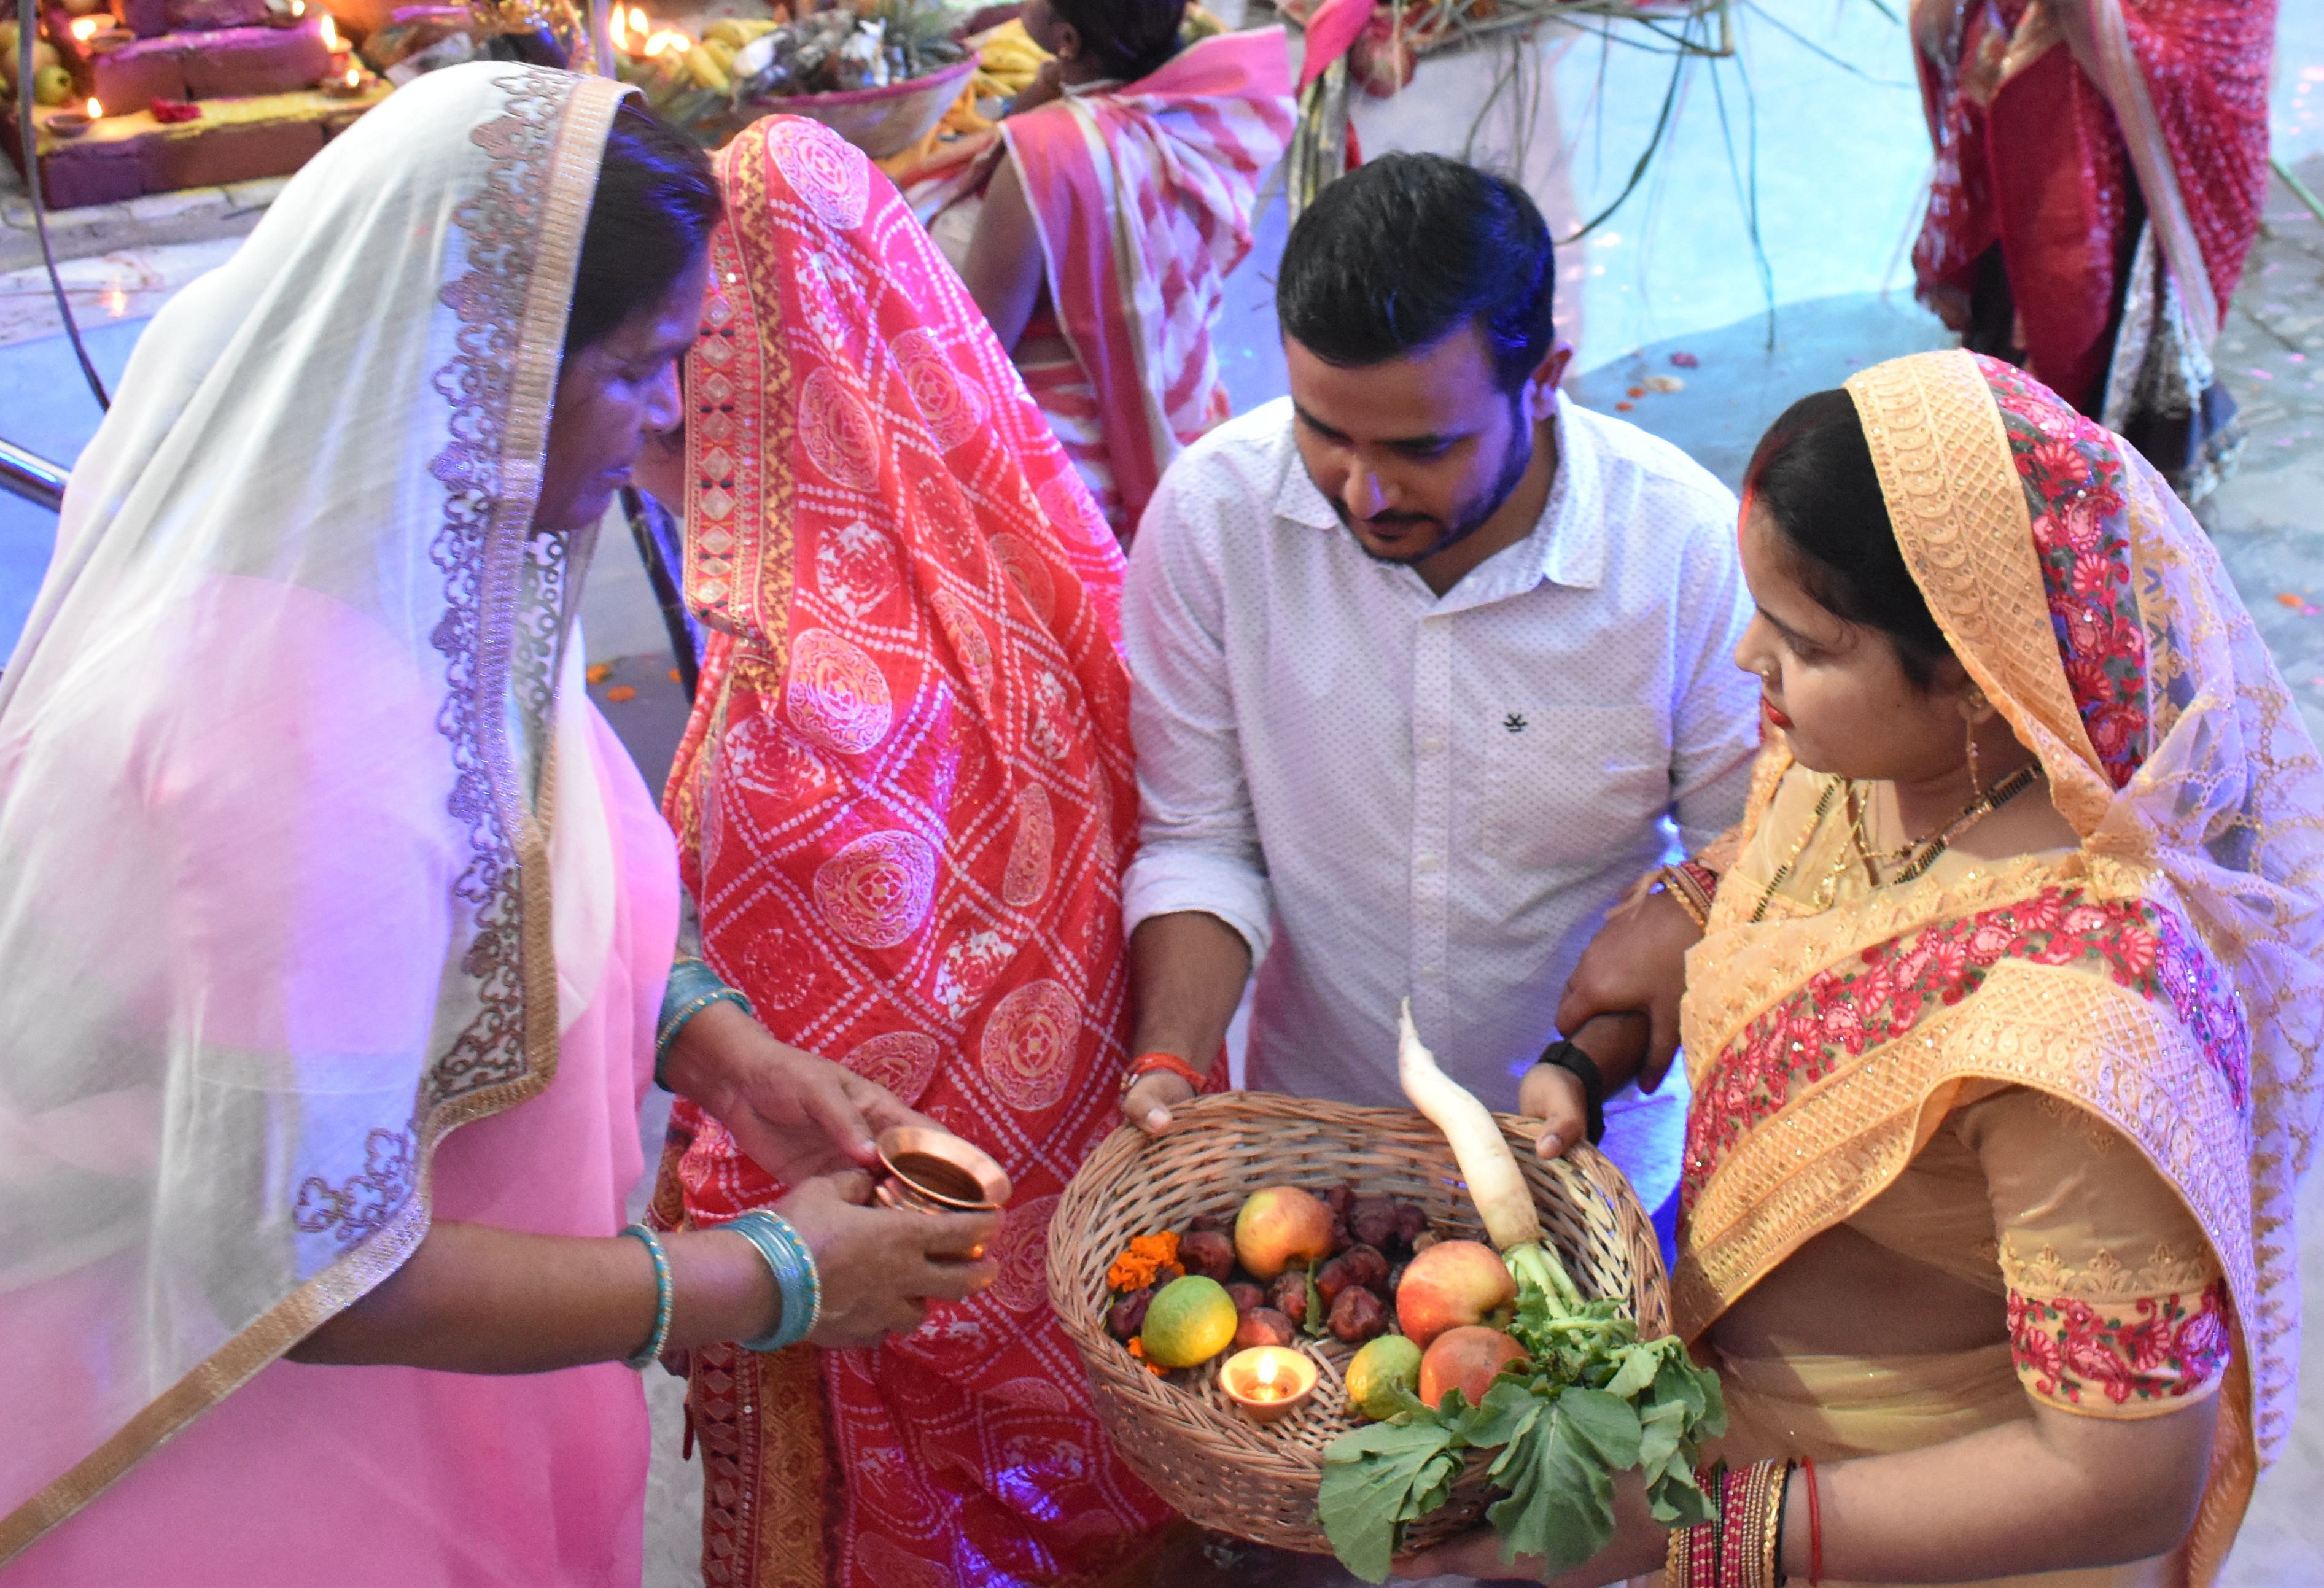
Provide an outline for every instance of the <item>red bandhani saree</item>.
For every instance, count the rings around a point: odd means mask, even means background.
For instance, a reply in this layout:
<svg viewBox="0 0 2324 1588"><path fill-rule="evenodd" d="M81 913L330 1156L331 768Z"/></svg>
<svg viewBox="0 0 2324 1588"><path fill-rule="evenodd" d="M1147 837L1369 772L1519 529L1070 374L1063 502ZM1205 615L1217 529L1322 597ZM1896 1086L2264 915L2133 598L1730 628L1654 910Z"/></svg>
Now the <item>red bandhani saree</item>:
<svg viewBox="0 0 2324 1588"><path fill-rule="evenodd" d="M2256 230L2267 175L2267 100L2276 0L1916 0L1911 10L1915 51L1937 158L1929 207L1914 255L1920 292L1978 351L2006 357L2138 445L2182 493L2200 496L2230 456L2229 405L2214 382L2209 351Z"/></svg>
<svg viewBox="0 0 2324 1588"><path fill-rule="evenodd" d="M716 160L729 215L712 238L713 288L688 375L687 597L712 632L696 704L665 798L712 966L747 994L774 1035L844 1063L995 1154L1015 1181L992 1289L906 1338L859 1352L697 1353L688 1405L706 1456L706 1581L754 1587L1081 1583L1102 1578L1146 1548L1169 1512L1119 1464L1092 1409L1080 1363L1049 1312L1045 1275L1047 1226L1066 1180L1115 1121L1127 1022L1118 876L1134 836L1137 803L1117 631L1121 555L968 294L888 180L833 133L780 116L754 124ZM713 1226L779 1194L718 1124L680 1103L656 1204L664 1219Z"/></svg>

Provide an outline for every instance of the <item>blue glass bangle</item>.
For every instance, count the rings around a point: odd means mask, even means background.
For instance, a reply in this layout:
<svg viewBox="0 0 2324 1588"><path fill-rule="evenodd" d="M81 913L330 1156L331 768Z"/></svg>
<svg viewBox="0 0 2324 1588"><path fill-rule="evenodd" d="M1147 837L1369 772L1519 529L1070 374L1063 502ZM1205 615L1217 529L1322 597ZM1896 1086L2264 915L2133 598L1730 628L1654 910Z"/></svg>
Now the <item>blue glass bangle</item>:
<svg viewBox="0 0 2324 1588"><path fill-rule="evenodd" d="M747 1014L755 1015L755 1010L745 996L736 989L722 986L693 999L667 1016L656 1034L656 1058L658 1066L693 1018L711 1005L719 1002L732 1002Z"/></svg>
<svg viewBox="0 0 2324 1588"><path fill-rule="evenodd" d="M657 1025L666 1024L673 1013L703 994L713 991L725 985L704 960L696 956L683 955L675 959L671 967Z"/></svg>
<svg viewBox="0 0 2324 1588"><path fill-rule="evenodd" d="M655 1084L665 1091L674 1091L663 1070L669 1052L691 1020L715 1002L730 1002L755 1019L755 1010L744 995L724 983L704 960L683 955L673 963L657 1023L654 1072Z"/></svg>
<svg viewBox="0 0 2324 1588"><path fill-rule="evenodd" d="M744 1236L761 1253L778 1287L780 1305L774 1330L758 1339L740 1342L744 1349L762 1353L779 1351L807 1338L819 1323L821 1315L819 1276L811 1250L791 1224L779 1215L761 1209L748 1212L721 1227Z"/></svg>
<svg viewBox="0 0 2324 1588"><path fill-rule="evenodd" d="M641 1372L661 1355L669 1333L674 1304L674 1282L667 1253L658 1234L641 1224L628 1225L620 1234L636 1238L645 1246L653 1265L657 1294L655 1317L650 1337L639 1352L624 1360L624 1365Z"/></svg>

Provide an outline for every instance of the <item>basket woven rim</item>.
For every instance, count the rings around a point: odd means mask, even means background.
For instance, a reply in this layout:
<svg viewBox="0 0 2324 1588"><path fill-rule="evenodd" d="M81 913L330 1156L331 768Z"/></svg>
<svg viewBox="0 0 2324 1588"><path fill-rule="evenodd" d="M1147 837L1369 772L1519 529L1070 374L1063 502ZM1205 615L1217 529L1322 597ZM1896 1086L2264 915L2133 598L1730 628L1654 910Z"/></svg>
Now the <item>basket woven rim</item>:
<svg viewBox="0 0 2324 1588"><path fill-rule="evenodd" d="M1218 1359L1165 1379L1148 1372L1106 1329L1104 1271L1128 1235L1179 1227L1196 1214L1230 1214L1248 1193L1273 1184L1354 1185L1360 1195L1387 1194L1422 1203L1440 1236L1450 1221L1462 1238L1486 1239L1443 1134L1414 1111L1240 1091L1204 1097L1177 1106L1175 1129L1158 1139L1125 1125L1099 1144L1065 1191L1049 1226L1047 1280L1059 1324L1082 1356L1100 1414L1127 1463L1175 1508L1221 1531L1300 1551L1330 1552L1314 1514L1324 1444L1360 1424L1346 1413L1342 1365L1354 1348L1328 1340L1298 1342L1323 1373L1314 1405L1281 1424L1256 1425L1231 1410L1214 1390ZM1654 1229L1621 1171L1587 1145L1545 1163L1530 1147L1538 1122L1504 1114L1495 1116L1544 1215L1545 1232L1586 1294L1617 1294L1647 1338L1669 1332L1669 1291ZM1454 1503L1412 1526L1414 1540L1425 1545L1474 1523L1489 1496L1480 1460L1457 1486Z"/></svg>

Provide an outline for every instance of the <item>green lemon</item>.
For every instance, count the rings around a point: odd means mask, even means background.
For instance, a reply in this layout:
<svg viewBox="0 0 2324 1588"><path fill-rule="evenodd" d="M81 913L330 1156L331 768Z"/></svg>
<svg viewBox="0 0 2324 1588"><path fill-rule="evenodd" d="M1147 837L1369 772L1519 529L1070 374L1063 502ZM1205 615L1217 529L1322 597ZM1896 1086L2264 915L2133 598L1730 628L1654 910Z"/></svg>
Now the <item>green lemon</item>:
<svg viewBox="0 0 2324 1588"><path fill-rule="evenodd" d="M1423 1354L1419 1347L1405 1336L1391 1334L1376 1337L1360 1349L1350 1363L1345 1375L1348 1401L1374 1420L1385 1420L1401 1409L1395 1392L1399 1389L1409 1393L1416 1389Z"/></svg>
<svg viewBox="0 0 2324 1588"><path fill-rule="evenodd" d="M1236 1308L1223 1287L1213 1280L1191 1274L1171 1281L1156 1294L1146 1314L1140 1337L1147 1360L1167 1368L1185 1368L1204 1363L1225 1349L1233 1340L1239 1321Z"/></svg>

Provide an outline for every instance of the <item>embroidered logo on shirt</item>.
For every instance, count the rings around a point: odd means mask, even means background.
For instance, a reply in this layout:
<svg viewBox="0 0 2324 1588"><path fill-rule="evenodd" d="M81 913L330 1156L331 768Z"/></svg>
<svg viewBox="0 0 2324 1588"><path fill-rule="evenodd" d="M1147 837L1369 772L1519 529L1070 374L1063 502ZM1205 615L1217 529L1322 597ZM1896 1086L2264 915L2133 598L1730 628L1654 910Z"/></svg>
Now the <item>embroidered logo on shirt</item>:
<svg viewBox="0 0 2324 1588"><path fill-rule="evenodd" d="M1526 720L1522 713L1512 711L1505 717L1503 725L1508 732L1514 733L1523 732L1528 725Z"/></svg>

